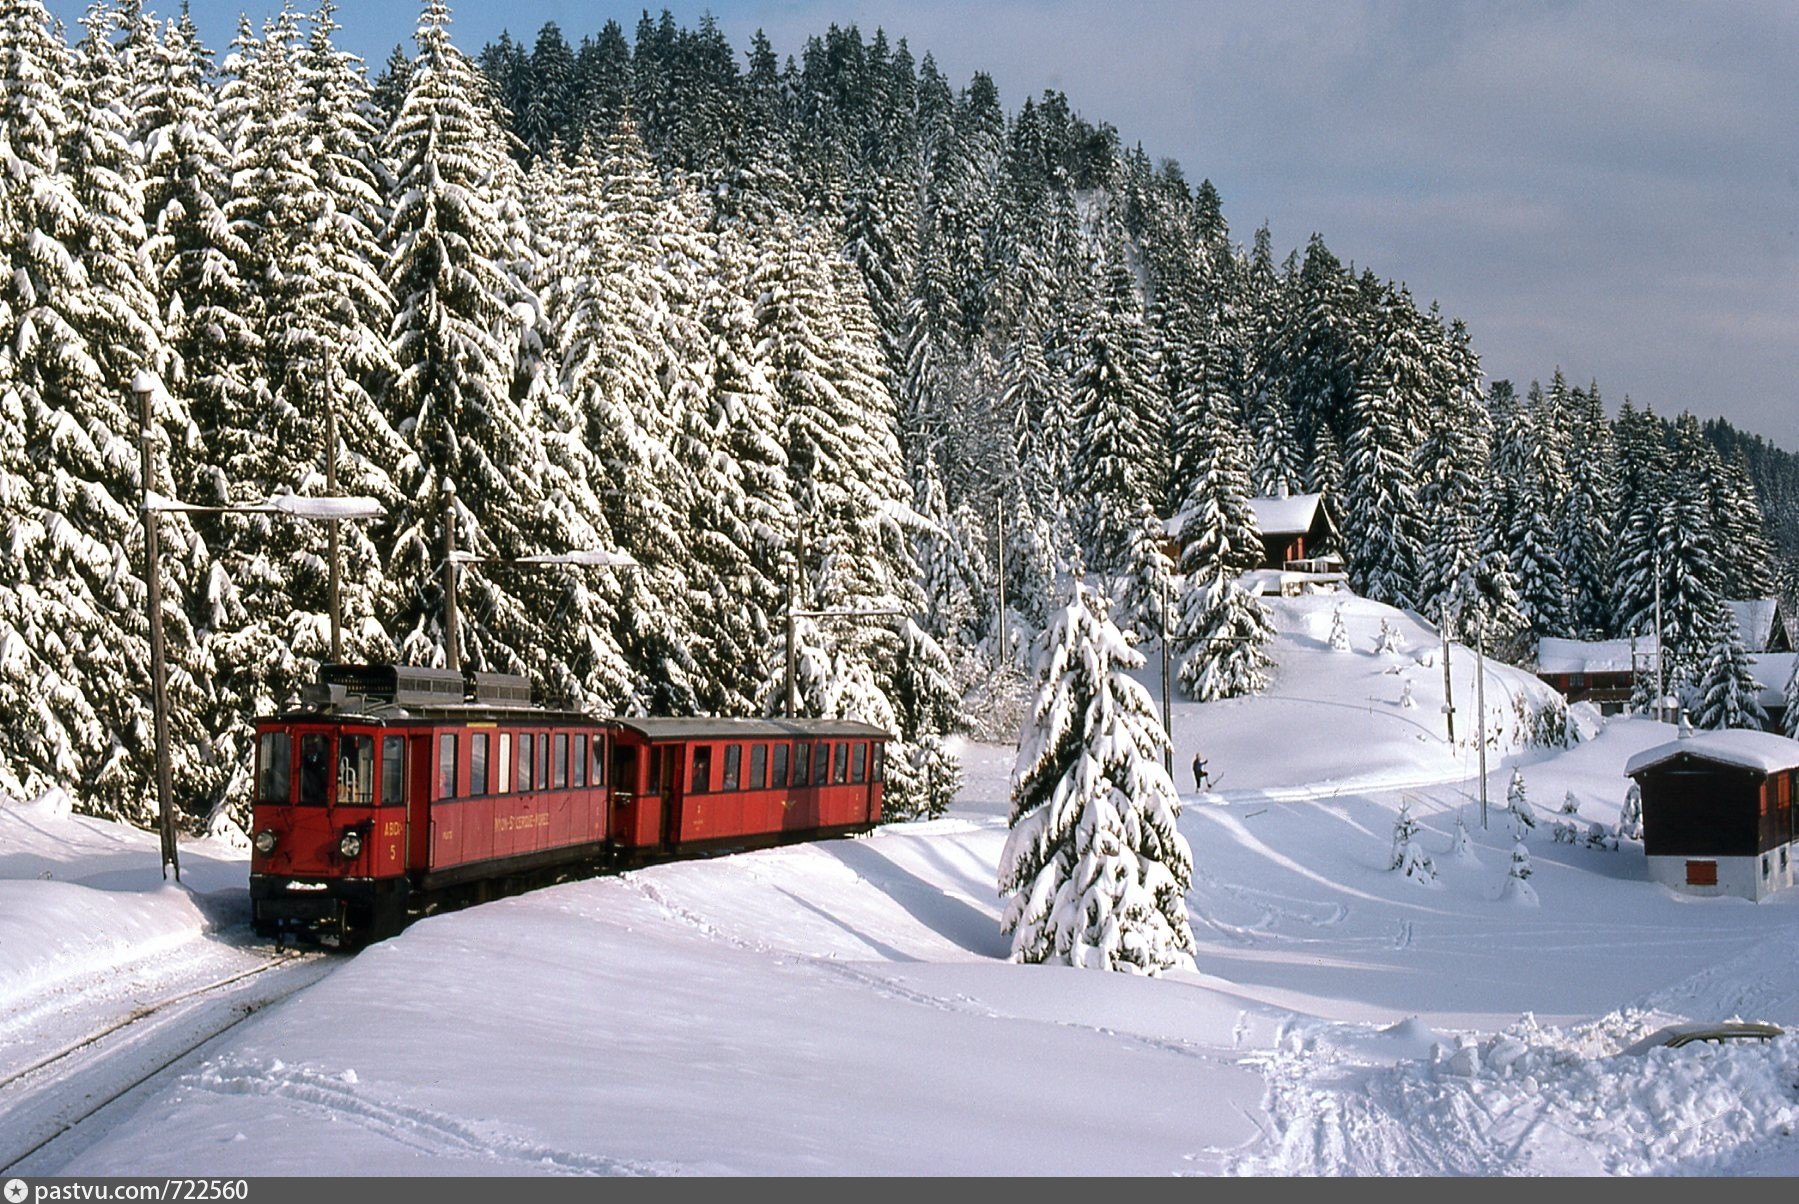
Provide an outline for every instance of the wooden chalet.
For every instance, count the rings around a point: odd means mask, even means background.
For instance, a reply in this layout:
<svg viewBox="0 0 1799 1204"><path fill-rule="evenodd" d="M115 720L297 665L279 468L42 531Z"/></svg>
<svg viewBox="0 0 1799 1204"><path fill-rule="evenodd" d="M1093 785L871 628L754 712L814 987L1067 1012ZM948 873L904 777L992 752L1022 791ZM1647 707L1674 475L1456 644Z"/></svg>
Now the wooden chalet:
<svg viewBox="0 0 1799 1204"><path fill-rule="evenodd" d="M1651 879L1677 891L1700 896L1732 896L1758 900L1795 884L1793 787L1799 774L1799 741L1760 731L1728 730L1687 735L1640 752L1628 760L1625 771L1641 788L1645 847Z"/></svg>
<svg viewBox="0 0 1799 1204"><path fill-rule="evenodd" d="M1658 644L1653 636L1636 638L1589 641L1548 637L1539 639L1534 673L1565 696L1569 703L1591 701L1606 715L1616 714L1628 709L1636 671L1654 675Z"/></svg>
<svg viewBox="0 0 1799 1204"><path fill-rule="evenodd" d="M1347 579L1342 559L1332 550L1340 545L1340 536L1321 493L1283 494L1248 499L1262 544L1263 556L1248 585L1257 592L1298 593L1313 589L1331 589ZM1178 565L1180 553L1180 535L1190 513L1185 511L1164 522L1165 551Z"/></svg>

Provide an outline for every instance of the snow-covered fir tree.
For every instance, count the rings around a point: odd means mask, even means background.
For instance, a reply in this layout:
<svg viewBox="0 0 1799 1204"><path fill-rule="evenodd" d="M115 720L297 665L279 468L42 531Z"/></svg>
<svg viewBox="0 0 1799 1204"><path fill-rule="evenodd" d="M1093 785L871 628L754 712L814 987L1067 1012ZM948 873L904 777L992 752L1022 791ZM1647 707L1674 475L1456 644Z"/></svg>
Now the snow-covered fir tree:
<svg viewBox="0 0 1799 1204"><path fill-rule="evenodd" d="M1712 641L1698 684L1699 705L1692 719L1698 727L1715 730L1730 728L1764 729L1767 718L1759 699L1763 686L1755 680L1733 611L1726 605L1720 605L1714 619Z"/></svg>
<svg viewBox="0 0 1799 1204"><path fill-rule="evenodd" d="M1515 767L1507 789L1507 809L1513 825L1515 839L1521 843L1527 834L1535 830L1537 821L1534 809L1529 801L1526 783L1520 769Z"/></svg>
<svg viewBox="0 0 1799 1204"><path fill-rule="evenodd" d="M1520 841L1514 844L1511 855L1509 872L1500 897L1502 901L1511 902L1518 905L1535 907L1539 905L1539 898L1529 880L1533 872L1527 847Z"/></svg>
<svg viewBox="0 0 1799 1204"><path fill-rule="evenodd" d="M1006 901L1001 930L1011 935L1013 960L1150 973L1191 966L1194 944L1184 901L1191 877L1191 853L1177 826L1180 800L1160 761L1167 741L1147 691L1128 674L1143 662L1104 613L1104 604L1077 578L1073 596L1044 634L1038 665L1036 699L1021 738L1013 779L1010 834L1001 855L998 887Z"/></svg>

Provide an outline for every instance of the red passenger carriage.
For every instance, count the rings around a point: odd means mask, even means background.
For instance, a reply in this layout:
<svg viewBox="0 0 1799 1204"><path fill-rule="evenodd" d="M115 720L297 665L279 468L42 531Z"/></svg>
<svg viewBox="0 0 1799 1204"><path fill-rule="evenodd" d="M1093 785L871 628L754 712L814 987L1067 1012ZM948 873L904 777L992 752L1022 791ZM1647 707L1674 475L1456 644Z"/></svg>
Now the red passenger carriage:
<svg viewBox="0 0 1799 1204"><path fill-rule="evenodd" d="M870 725L844 721L709 719L606 719L533 707L523 678L408 667L327 665L295 710L259 720L250 887L254 927L263 935L357 942L392 934L413 915L614 864L866 831L879 821L886 732Z"/></svg>

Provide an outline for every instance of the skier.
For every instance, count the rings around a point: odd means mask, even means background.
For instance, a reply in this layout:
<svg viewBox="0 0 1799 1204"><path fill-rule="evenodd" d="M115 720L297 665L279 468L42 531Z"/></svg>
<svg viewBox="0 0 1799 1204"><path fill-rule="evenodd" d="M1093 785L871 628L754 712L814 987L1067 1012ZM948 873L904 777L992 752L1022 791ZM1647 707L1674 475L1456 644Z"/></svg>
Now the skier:
<svg viewBox="0 0 1799 1204"><path fill-rule="evenodd" d="M1209 776L1206 769L1206 762L1198 751L1191 762L1197 790L1206 790L1209 780Z"/></svg>

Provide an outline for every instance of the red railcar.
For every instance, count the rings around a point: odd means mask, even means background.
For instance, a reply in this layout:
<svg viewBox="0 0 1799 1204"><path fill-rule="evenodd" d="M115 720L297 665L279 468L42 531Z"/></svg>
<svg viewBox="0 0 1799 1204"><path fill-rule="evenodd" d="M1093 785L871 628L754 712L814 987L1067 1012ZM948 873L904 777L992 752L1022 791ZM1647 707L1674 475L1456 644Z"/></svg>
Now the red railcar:
<svg viewBox="0 0 1799 1204"><path fill-rule="evenodd" d="M259 720L250 884L253 925L263 935L355 942L389 935L422 911L616 863L865 831L879 821L885 733L870 725L841 721L769 721L726 719L607 719L534 707L523 679L408 667L327 665L294 710Z"/></svg>

